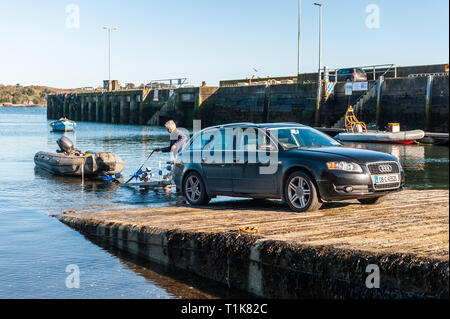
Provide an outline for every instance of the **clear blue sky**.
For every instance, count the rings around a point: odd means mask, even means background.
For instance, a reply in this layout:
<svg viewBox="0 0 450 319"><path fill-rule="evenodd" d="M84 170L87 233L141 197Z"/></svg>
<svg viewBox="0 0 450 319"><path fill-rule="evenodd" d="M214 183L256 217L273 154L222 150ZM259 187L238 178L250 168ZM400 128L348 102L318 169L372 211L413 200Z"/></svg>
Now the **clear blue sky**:
<svg viewBox="0 0 450 319"><path fill-rule="evenodd" d="M0 0L0 84L45 85L62 88L100 85L107 76L107 33L101 27L115 25L120 29L112 34L112 78L121 82L146 83L153 79L187 77L192 85L200 85L203 79L210 85L217 85L219 80L251 77L256 67L259 76L281 76L297 74L297 0L266 1L262 0L173 0L169 1L69 0L18 0L12 1ZM416 0L323 0L323 64L332 67L393 63L401 66L426 64L449 63L449 0L420 1ZM310 0L302 0L301 72L314 72L318 63L318 8ZM68 28L66 6L72 3L79 7L80 28ZM370 3L379 6L379 28L368 28L365 22L369 14L365 10Z"/></svg>

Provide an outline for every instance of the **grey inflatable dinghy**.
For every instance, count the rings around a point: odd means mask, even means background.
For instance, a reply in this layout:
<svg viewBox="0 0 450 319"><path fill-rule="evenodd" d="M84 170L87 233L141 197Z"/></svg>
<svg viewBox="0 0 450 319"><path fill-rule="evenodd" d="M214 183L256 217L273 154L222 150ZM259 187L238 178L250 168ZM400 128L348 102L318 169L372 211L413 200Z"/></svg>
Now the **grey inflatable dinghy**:
<svg viewBox="0 0 450 319"><path fill-rule="evenodd" d="M366 142L377 143L409 144L411 144L418 140L423 138L425 133L421 130L411 130L413 131L390 132L365 132L345 133L341 133L335 136L335 138L341 141Z"/></svg>
<svg viewBox="0 0 450 319"><path fill-rule="evenodd" d="M67 137L63 136L56 142L60 147L56 154L42 151L35 154L34 159L35 165L38 167L59 175L76 176L81 176L84 172L84 176L96 176L120 174L124 167L124 162L120 157L108 152L92 153L84 153L79 150L74 148L73 143Z"/></svg>

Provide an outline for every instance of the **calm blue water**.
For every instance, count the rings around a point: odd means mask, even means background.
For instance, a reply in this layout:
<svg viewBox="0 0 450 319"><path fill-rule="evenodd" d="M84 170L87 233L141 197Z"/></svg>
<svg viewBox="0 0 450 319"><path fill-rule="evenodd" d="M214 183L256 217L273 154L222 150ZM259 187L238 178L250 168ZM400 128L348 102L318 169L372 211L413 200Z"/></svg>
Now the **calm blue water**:
<svg viewBox="0 0 450 319"><path fill-rule="evenodd" d="M53 177L35 171L33 159L35 153L40 150L55 151L58 147L55 141L62 135L50 132L44 108L0 108L0 298L150 298L207 297L211 296L195 289L137 266L132 265L112 255L61 223L50 215L70 209L116 205L164 205L176 200L175 196L169 193L143 193L129 188L107 187L102 184L86 182L83 187L78 178ZM165 146L169 136L163 128L81 123L75 135L71 132L66 135L76 142L76 147L83 150L106 151L120 155L127 164L123 174L127 176L137 169L154 146ZM66 266L76 264L80 270L80 288L66 288ZM149 166L156 168L159 160L168 161L168 157L159 153L149 160Z"/></svg>
<svg viewBox="0 0 450 319"><path fill-rule="evenodd" d="M50 215L67 210L90 207L171 205L179 200L174 194L162 192L143 192L115 185L106 186L101 183L87 182L82 186L79 178L53 177L35 170L33 158L37 151L55 151L57 147L56 140L62 135L50 132L44 108L0 108L0 298L142 298L211 297L224 296L220 290L206 292L143 267L137 266L113 255L94 244L75 231L62 224ZM166 145L170 135L162 128L91 123L81 122L75 133L67 133L79 149L84 150L112 152L122 157L126 164L123 174L127 176L137 169L154 147ZM399 157L405 169L408 188L448 188L449 158L448 147L414 145L410 146L367 144L357 144L348 146L373 149L391 153ZM80 288L66 288L65 281L67 276L66 267L75 263L80 269ZM152 157L147 166L156 168L160 159L163 163L169 159L167 155L158 153Z"/></svg>

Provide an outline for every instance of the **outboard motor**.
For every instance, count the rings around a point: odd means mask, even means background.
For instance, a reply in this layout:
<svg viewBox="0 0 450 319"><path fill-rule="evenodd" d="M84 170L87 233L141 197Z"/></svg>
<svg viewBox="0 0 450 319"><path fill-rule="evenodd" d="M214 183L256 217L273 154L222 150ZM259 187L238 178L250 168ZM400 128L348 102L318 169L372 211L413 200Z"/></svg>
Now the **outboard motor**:
<svg viewBox="0 0 450 319"><path fill-rule="evenodd" d="M70 153L74 150L74 146L71 140L65 136L62 136L61 138L57 140L57 143L61 150L61 152L65 152Z"/></svg>

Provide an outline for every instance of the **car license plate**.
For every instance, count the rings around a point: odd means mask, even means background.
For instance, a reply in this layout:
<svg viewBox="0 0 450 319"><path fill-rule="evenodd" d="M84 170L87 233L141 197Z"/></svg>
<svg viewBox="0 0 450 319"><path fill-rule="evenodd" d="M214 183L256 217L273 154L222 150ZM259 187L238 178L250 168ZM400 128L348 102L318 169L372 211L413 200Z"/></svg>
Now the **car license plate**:
<svg viewBox="0 0 450 319"><path fill-rule="evenodd" d="M381 184L396 183L400 181L399 178L398 174L389 174L387 175L379 175L375 176L375 184Z"/></svg>

